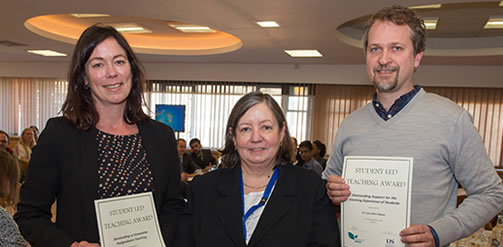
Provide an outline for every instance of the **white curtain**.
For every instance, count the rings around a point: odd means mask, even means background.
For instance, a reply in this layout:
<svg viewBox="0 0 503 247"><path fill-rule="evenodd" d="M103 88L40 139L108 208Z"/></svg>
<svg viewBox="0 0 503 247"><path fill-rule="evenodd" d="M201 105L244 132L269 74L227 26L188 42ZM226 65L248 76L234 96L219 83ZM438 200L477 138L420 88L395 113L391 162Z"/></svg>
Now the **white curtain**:
<svg viewBox="0 0 503 247"><path fill-rule="evenodd" d="M311 139L311 128L313 121L313 92L314 86L309 84L285 84L225 82L164 81L149 81L145 96L147 105L143 108L155 119L155 104L186 105L185 132L176 133L178 137L184 138L188 141L193 138L199 138L205 148L222 148L224 144L225 128L228 116L236 101L245 94L252 91L258 90L271 94L282 107L286 115L290 133L300 141ZM18 135L25 128L35 124L41 131L45 126L46 122L50 117L60 116L60 110L66 96L68 83L64 80L58 79L34 78L0 78L0 93L1 113L0 128L12 135Z"/></svg>
<svg viewBox="0 0 503 247"><path fill-rule="evenodd" d="M40 130L44 128L47 120L52 117L58 116L60 108L66 96L67 88L67 81L60 79L34 78L20 78L0 77L0 105L1 112L0 129L1 129L12 135L19 135L23 129L32 125L37 126Z"/></svg>

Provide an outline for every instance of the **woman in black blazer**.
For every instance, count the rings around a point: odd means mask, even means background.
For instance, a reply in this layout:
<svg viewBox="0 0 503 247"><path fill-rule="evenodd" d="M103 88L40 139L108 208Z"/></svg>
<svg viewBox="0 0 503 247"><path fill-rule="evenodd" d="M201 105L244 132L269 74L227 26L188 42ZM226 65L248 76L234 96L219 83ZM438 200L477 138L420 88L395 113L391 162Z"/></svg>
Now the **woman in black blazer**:
<svg viewBox="0 0 503 247"><path fill-rule="evenodd" d="M94 200L152 191L157 214L165 242L171 244L175 232L176 218L183 209L184 203L177 195L180 183L180 174L174 134L170 127L152 120L142 111L143 75L142 66L123 37L113 27L95 26L88 27L81 36L75 48L71 65L67 97L62 108L63 117L50 119L40 137L38 145L34 149L30 162L25 184L21 187L21 198L15 218L24 237L34 246L99 246L98 226L94 206ZM51 223L51 205L57 200L56 223Z"/></svg>
<svg viewBox="0 0 503 247"><path fill-rule="evenodd" d="M177 230L176 246L298 246L340 246L338 226L335 209L326 195L325 182L313 172L289 164L291 153L291 143L285 117L280 107L270 95L254 92L242 97L235 105L228 120L225 147L223 151L223 168L195 178L189 186L188 203Z"/></svg>

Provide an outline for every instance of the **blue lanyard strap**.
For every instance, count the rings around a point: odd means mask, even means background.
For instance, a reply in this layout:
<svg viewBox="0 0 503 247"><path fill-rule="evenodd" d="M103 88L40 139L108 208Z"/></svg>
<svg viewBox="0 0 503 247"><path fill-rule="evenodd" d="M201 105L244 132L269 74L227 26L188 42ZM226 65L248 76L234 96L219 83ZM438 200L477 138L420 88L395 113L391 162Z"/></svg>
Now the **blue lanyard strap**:
<svg viewBox="0 0 503 247"><path fill-rule="evenodd" d="M243 231L245 239L246 239L246 226L245 222L254 211L263 206L264 206L268 199L268 198L277 179L279 171L279 167L276 167L271 178L268 183L267 186L259 203L253 206L246 212L245 211L244 190L243 185L243 181L242 172L241 175L241 195L243 211Z"/></svg>

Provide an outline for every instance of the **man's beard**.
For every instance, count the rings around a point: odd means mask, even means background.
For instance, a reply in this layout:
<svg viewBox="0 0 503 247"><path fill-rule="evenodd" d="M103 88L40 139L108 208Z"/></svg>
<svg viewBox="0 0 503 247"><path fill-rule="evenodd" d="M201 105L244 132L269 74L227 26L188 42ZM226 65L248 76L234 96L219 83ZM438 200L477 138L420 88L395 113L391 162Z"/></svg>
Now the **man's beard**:
<svg viewBox="0 0 503 247"><path fill-rule="evenodd" d="M389 66L375 66L373 69L374 76L373 81L372 81L376 88L378 92L393 91L391 90L395 89L398 83L398 80L400 67L398 66L393 67ZM394 76L396 77L391 77L388 79L383 80L379 81L377 78L377 75L379 70L391 70L394 72L396 72Z"/></svg>

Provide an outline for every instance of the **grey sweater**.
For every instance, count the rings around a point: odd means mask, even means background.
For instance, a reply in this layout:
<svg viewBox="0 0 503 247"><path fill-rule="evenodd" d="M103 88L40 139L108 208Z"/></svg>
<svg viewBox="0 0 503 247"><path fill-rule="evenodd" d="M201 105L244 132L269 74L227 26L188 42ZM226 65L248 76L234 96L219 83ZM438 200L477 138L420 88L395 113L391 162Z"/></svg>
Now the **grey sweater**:
<svg viewBox="0 0 503 247"><path fill-rule="evenodd" d="M16 224L10 215L4 208L0 206L0 246L5 247L9 246L10 247L27 247L28 243L22 236Z"/></svg>
<svg viewBox="0 0 503 247"><path fill-rule="evenodd" d="M431 225L438 234L441 246L447 245L451 242L467 236L483 226L503 208L503 186L485 149L480 136L473 124L471 116L464 109L447 99L434 94L427 93L423 89L397 114L386 122L380 118L370 103L348 116L342 123L337 133L333 147L323 178L333 174L341 175L344 155L413 157L414 163L412 189L411 224ZM457 181L462 185L468 196L460 206L456 209L457 195Z"/></svg>

